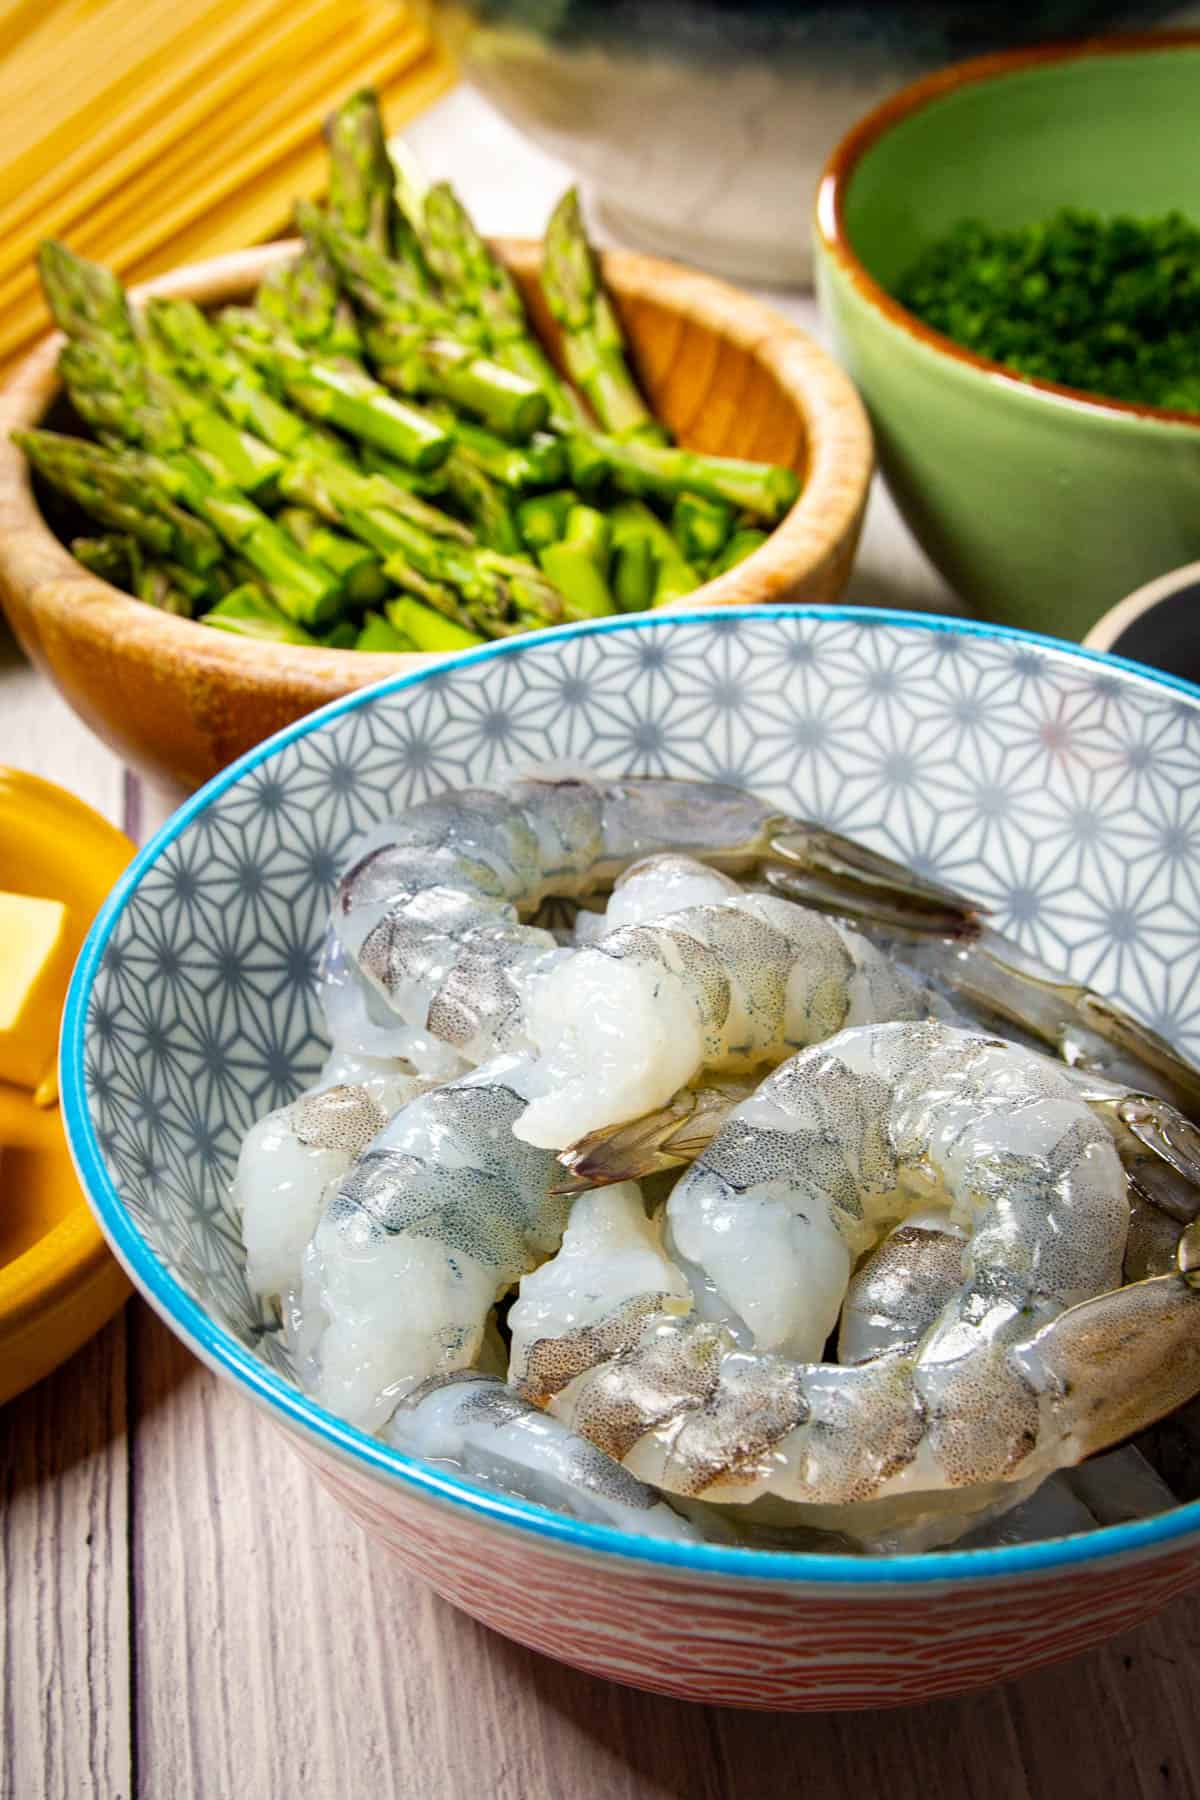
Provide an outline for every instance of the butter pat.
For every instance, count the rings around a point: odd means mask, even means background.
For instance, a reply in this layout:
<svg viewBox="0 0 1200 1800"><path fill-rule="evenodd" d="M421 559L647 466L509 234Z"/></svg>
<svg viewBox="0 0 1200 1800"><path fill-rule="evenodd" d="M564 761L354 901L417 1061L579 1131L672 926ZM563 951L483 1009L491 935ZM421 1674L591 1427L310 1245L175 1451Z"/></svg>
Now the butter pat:
<svg viewBox="0 0 1200 1800"><path fill-rule="evenodd" d="M39 1104L48 1104L56 1095L55 1072L60 1017L72 966L68 933L69 910L58 901L0 891L0 1080L33 1090Z"/></svg>

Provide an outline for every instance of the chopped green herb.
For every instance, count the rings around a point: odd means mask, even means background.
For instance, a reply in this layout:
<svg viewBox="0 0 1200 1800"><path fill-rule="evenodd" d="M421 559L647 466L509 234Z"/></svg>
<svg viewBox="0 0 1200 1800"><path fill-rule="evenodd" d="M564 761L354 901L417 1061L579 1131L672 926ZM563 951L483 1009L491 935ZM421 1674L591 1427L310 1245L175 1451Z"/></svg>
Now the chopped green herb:
<svg viewBox="0 0 1200 1800"><path fill-rule="evenodd" d="M1150 219L1106 218L1065 209L1040 223L1004 230L966 219L924 251L895 287L896 297L922 321L980 356L1003 364L1017 373L1128 402L1200 412L1200 228L1178 213Z"/></svg>

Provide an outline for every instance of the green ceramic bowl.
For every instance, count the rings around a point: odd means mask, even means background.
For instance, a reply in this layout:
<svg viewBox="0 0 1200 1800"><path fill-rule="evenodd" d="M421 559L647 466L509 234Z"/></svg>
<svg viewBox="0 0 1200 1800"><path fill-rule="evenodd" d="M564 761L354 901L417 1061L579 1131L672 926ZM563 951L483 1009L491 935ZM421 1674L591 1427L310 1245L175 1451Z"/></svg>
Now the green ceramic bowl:
<svg viewBox="0 0 1200 1800"><path fill-rule="evenodd" d="M1120 596L1166 570L1200 557L1200 418L1114 402L1022 379L953 345L894 302L887 291L924 247L966 215L1004 226L1035 221L1065 205L1146 216L1177 208L1200 221L1200 159L1194 146L1200 86L1200 32L1116 39L980 59L915 83L864 119L834 152L822 180L817 213L818 291L840 355L869 405L884 475L910 527L946 579L984 618L1079 639Z"/></svg>

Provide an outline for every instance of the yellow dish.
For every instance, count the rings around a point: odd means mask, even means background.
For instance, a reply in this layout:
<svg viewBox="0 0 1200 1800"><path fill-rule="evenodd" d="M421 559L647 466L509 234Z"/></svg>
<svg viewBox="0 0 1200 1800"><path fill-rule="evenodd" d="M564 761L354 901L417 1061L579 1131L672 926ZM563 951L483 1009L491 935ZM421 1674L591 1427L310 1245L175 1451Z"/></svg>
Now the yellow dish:
<svg viewBox="0 0 1200 1800"><path fill-rule="evenodd" d="M120 1307L129 1293L128 1283L109 1252L77 1185L58 1106L37 1107L32 1092L0 1081L0 1403L23 1390L66 1359ZM127 838L67 791L32 776L0 766L0 890L59 900L68 907L69 952L73 963L95 913L134 852Z"/></svg>

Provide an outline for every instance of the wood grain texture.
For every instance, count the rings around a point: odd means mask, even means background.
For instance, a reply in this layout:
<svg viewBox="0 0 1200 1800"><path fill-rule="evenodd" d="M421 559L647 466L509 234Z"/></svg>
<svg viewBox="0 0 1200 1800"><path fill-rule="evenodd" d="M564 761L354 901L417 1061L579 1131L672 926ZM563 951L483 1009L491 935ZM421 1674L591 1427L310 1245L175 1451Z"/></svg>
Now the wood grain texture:
<svg viewBox="0 0 1200 1800"><path fill-rule="evenodd" d="M377 1800L595 1800L668 1796L691 1800L827 1800L873 1792L897 1800L1042 1800L1062 1791L1091 1798L1200 1795L1200 1744L1188 1688L1200 1636L1200 1595L1187 1596L1149 1626L1075 1663L981 1695L927 1707L875 1714L774 1717L658 1699L568 1670L487 1631L416 1584L356 1530L304 1470L274 1426L200 1367L139 1301L130 1308L131 1404L138 1423L131 1503L136 1636L138 1796L351 1795Z"/></svg>
<svg viewBox="0 0 1200 1800"><path fill-rule="evenodd" d="M61 339L53 334L17 368L0 394L0 599L23 646L83 720L128 760L151 775L195 786L268 734L355 687L426 664L432 659L260 644L163 614L123 594L79 565L42 519L21 454L8 440L11 430L40 422L57 389L55 365ZM736 568L697 589L685 604L706 606L786 600L835 601L846 584L861 528L873 458L869 425L851 382L812 337L746 294L706 276L627 251L603 254L603 268L655 408L684 441L708 450L789 462L805 475L802 496L761 548ZM211 304L246 295L269 266L294 253L295 244L276 243L177 270L133 293L183 294ZM557 335L535 290L540 247L527 240L497 240L551 346Z"/></svg>
<svg viewBox="0 0 1200 1800"><path fill-rule="evenodd" d="M0 1694L4 1710L0 1746L0 1800L132 1800L129 1580L127 1525L129 1445L126 1406L126 1322L122 1314L58 1371L0 1411Z"/></svg>

